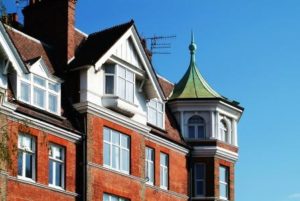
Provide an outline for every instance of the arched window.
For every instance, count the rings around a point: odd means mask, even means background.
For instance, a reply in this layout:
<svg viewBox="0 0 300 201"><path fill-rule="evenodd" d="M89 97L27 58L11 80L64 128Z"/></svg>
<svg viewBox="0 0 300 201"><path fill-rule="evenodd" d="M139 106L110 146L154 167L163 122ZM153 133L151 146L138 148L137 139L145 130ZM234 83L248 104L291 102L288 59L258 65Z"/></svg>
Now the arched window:
<svg viewBox="0 0 300 201"><path fill-rule="evenodd" d="M188 120L188 138L193 139L204 139L205 137L205 123L204 119L199 116L195 115Z"/></svg>
<svg viewBox="0 0 300 201"><path fill-rule="evenodd" d="M219 131L220 133L220 140L226 142L228 142L228 139L229 135L228 137L229 134L227 125L225 121L223 119L220 123Z"/></svg>

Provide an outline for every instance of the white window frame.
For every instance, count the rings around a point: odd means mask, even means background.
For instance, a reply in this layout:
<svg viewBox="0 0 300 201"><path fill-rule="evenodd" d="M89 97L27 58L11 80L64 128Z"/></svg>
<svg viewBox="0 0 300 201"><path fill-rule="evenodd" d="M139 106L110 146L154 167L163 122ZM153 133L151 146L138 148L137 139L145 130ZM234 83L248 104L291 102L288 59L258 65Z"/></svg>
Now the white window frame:
<svg viewBox="0 0 300 201"><path fill-rule="evenodd" d="M51 113L58 115L60 115L61 109L61 84L56 81L52 80L49 79L33 73L29 73L31 74L24 74L23 76L19 76L18 79L18 88L17 92L18 96L17 96L20 101L24 102L40 109L45 110ZM42 90L45 92L44 99L44 107L39 106L39 105L34 103L34 89L36 88ZM29 101L23 100L21 96L21 83L25 83L25 84L29 85L30 90L30 94ZM57 101L56 112L50 110L49 105L49 95L53 95L57 97ZM34 82L34 77L40 78L41 79L45 81L45 86L38 85L38 84ZM58 88L57 91L50 89L49 84L52 84L57 85ZM25 77L28 76L28 79Z"/></svg>
<svg viewBox="0 0 300 201"><path fill-rule="evenodd" d="M170 165L169 160L169 155L165 153L161 152L160 155L160 188L165 189L163 190L168 190L169 186L169 163ZM163 164L162 163L162 156L166 156L167 160L167 165ZM166 186L165 184L166 182Z"/></svg>
<svg viewBox="0 0 300 201"><path fill-rule="evenodd" d="M159 100L155 98L148 101L147 106L147 120L150 124L154 124L153 125L163 129L165 128L165 106L164 102L160 101ZM155 122L152 121L150 117L150 110L151 108L154 112L155 110ZM162 120L161 124L162 126L159 125L158 118L159 120L158 116L161 114L162 116ZM159 111L159 104L163 105L162 106L162 111ZM155 104L155 107L151 105L151 103Z"/></svg>
<svg viewBox="0 0 300 201"><path fill-rule="evenodd" d="M224 200L228 200L229 198L229 168L225 166L219 166L219 189L220 199ZM221 187L223 184L226 188L226 197L221 196ZM225 171L225 181L221 181L221 171L222 173L221 169L224 169Z"/></svg>
<svg viewBox="0 0 300 201"><path fill-rule="evenodd" d="M52 182L51 184L50 177L48 179L49 186L52 187L62 189L66 188L65 187L65 148L61 146L54 144L51 143L49 147L49 164L50 166L50 161L54 162L52 164ZM61 179L61 186L57 185L56 184L56 170L55 165L57 164L61 164L62 165ZM61 151L61 158L63 159L59 159L55 158L55 154L53 154L57 150ZM49 172L47 173L50 173L50 169L48 170ZM52 154L52 157L51 155Z"/></svg>
<svg viewBox="0 0 300 201"><path fill-rule="evenodd" d="M187 123L187 138L192 140L201 139L206 139L206 126L205 119L199 115L192 115L192 116L188 118ZM196 117L194 116L201 118L203 121L203 123L189 123L189 120L194 117ZM204 134L204 138L200 138L198 135L198 128L199 126L203 126ZM192 126L194 130L195 134L195 137L194 138L190 138L189 129L190 126Z"/></svg>
<svg viewBox="0 0 300 201"><path fill-rule="evenodd" d="M124 66L122 66L118 64L112 64L110 65L105 65L104 68L104 86L103 90L104 94L109 96L110 95L118 96L121 99L132 104L136 103L135 102L135 89L136 91L135 75L134 71L131 70ZM133 84L133 90L132 94L133 100L128 100L126 97L127 97L126 90L125 90L125 98L120 96L120 95L118 92L119 86L120 84L119 79L121 79L125 80L125 89L126 89L127 82ZM106 93L106 76L113 76L114 83L113 92L112 94L108 93ZM106 69L105 68L109 66L110 67L114 67L114 73L106 73ZM132 73L133 77L133 81L128 80L127 77L127 72L128 72ZM121 68L125 70L125 78L124 78L120 76L120 70Z"/></svg>
<svg viewBox="0 0 300 201"><path fill-rule="evenodd" d="M121 197L110 194L104 193L103 196L103 200L106 201L115 201L117 198L117 201L130 201L128 199L122 198Z"/></svg>
<svg viewBox="0 0 300 201"><path fill-rule="evenodd" d="M22 171L21 175L18 174L18 178L29 181L35 182L36 178L36 141L35 137L26 134L20 133L18 135L18 161L19 159L19 154L22 154ZM31 167L32 165L32 173L31 171L32 177L30 178L31 177L26 177L26 155L32 155L32 162ZM31 140L31 147L25 147L20 143L22 143L21 140L23 138L27 138ZM19 173L19 165L18 166L18 171ZM19 160L18 163L19 164Z"/></svg>
<svg viewBox="0 0 300 201"><path fill-rule="evenodd" d="M146 183L152 185L154 185L155 177L155 150L153 148L147 147L146 146L145 153L145 174L147 181ZM152 152L153 156L153 159L149 157L149 152ZM151 173L153 177L152 179L151 177ZM151 169L152 170L152 174L151 171ZM151 168L152 166L152 169Z"/></svg>
<svg viewBox="0 0 300 201"><path fill-rule="evenodd" d="M121 172L125 174L129 174L130 172L131 156L130 158L131 150L130 152L131 146L131 141L130 136L109 128L108 127L104 127L103 130L103 161L104 167L115 170L116 171ZM121 165L123 161L122 152L121 150L128 152L129 157L128 166L128 172L127 170L123 170L121 169ZM113 159L112 155L113 151L113 147L117 147L119 151L119 156L118 167L120 168L114 168L112 164L113 164ZM110 149L109 158L110 156L110 164L105 164L105 154L108 154L106 153L105 152L105 144L109 145ZM112 141L112 132L114 132L118 134L119 136L119 144L114 144ZM128 137L129 143L128 147L123 147L121 142L122 138L121 136L125 136ZM109 132L110 136L110 141L105 140L104 136L105 132L106 129Z"/></svg>
<svg viewBox="0 0 300 201"><path fill-rule="evenodd" d="M206 165L203 163L196 163L194 166L194 188L195 196L198 197L203 197L205 196L206 188ZM197 176L197 171L196 173L197 167L198 166L202 166L204 172L203 173L203 177L202 179L198 179ZM197 183L199 182L203 182L203 194L198 194L197 191L198 187L197 189Z"/></svg>

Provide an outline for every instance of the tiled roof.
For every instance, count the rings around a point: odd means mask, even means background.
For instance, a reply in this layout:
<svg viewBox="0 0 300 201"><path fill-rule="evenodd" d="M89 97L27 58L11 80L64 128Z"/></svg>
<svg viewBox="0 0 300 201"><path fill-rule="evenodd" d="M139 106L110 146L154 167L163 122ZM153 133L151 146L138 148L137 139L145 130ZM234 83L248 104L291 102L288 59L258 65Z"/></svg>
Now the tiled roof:
<svg viewBox="0 0 300 201"><path fill-rule="evenodd" d="M88 37L79 47L75 53L75 59L71 62L70 67L77 67L85 65L91 65L96 63L113 45L134 23L133 19L132 21L119 25L115 26L111 28L91 34Z"/></svg>
<svg viewBox="0 0 300 201"><path fill-rule="evenodd" d="M50 73L54 74L55 70L54 69L54 62L50 60L51 56L53 55L52 48L51 46L44 43L25 34L21 32L6 25L5 28L13 43L20 55L24 63L27 64L31 61L37 58L42 57L46 64Z"/></svg>
<svg viewBox="0 0 300 201"><path fill-rule="evenodd" d="M158 80L159 83L163 91L166 98L168 98L171 94L174 88L174 84L169 81L165 78L161 76L157 76Z"/></svg>

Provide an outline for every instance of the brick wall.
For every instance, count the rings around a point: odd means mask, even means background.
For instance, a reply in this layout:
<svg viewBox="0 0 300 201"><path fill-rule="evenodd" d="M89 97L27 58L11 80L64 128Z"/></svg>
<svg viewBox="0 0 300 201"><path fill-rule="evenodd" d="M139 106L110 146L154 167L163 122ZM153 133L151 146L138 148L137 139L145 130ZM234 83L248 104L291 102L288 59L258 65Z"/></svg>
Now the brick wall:
<svg viewBox="0 0 300 201"><path fill-rule="evenodd" d="M31 127L23 122L17 122L10 120L8 122L8 130L10 137L10 146L12 163L8 171L11 177L8 182L8 201L12 200L13 201L17 200L20 201L24 200L29 201L37 201L44 200L48 201L53 200L53 201L64 200L75 200L74 195L67 195L56 190L48 187L49 162L48 153L49 144L51 143L59 145L65 148L65 189L66 191L75 193L76 187L76 145L75 143L53 135L42 130ZM36 182L33 184L27 184L17 179L17 171L18 167L17 156L18 133L23 133L35 137L36 141Z"/></svg>
<svg viewBox="0 0 300 201"><path fill-rule="evenodd" d="M88 148L87 152L88 162L90 162L88 169L88 200L102 200L103 193L107 193L130 199L131 201L152 200L187 200L188 184L187 160L185 155L167 147L161 145L149 140L146 140L144 136L133 130L98 117L88 114L87 117L87 129L88 127L87 138ZM123 174L103 167L103 128L106 127L113 129L129 136L131 141L130 154L131 159L130 164L130 175ZM145 145L155 149L155 182L154 187L145 184ZM159 188L160 184L160 157L160 151L169 154L169 192Z"/></svg>

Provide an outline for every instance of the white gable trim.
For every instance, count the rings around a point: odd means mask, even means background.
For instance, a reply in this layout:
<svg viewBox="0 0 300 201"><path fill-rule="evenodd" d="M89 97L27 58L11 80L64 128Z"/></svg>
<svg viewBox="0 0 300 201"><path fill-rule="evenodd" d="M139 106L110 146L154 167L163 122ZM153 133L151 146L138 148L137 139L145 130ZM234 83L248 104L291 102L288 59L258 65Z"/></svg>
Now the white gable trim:
<svg viewBox="0 0 300 201"><path fill-rule="evenodd" d="M149 78L151 82L154 86L155 91L160 101L164 101L164 94L160 86L156 77L156 75L148 58L143 48L136 30L135 29L133 25L131 28L127 30L115 44L96 62L95 66L94 66L96 71L100 71L99 70L104 63L114 54L116 48L124 41L130 38L131 36L133 44L141 61L142 66L144 67L146 72L149 76Z"/></svg>
<svg viewBox="0 0 300 201"><path fill-rule="evenodd" d="M0 45L1 51L4 51L4 53L7 57L10 62L17 73L19 75L21 75L23 73L28 73L28 70L24 64L19 54L13 44L4 27L1 21L0 24Z"/></svg>
<svg viewBox="0 0 300 201"><path fill-rule="evenodd" d="M43 77L52 81L62 83L63 81L59 78L55 76L50 73L44 60L41 56L37 61L30 66L29 69L30 72ZM41 72L42 71L44 72Z"/></svg>

